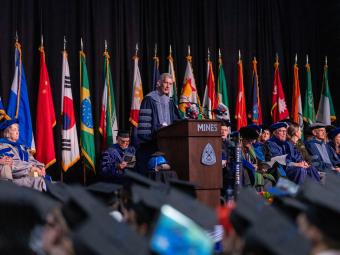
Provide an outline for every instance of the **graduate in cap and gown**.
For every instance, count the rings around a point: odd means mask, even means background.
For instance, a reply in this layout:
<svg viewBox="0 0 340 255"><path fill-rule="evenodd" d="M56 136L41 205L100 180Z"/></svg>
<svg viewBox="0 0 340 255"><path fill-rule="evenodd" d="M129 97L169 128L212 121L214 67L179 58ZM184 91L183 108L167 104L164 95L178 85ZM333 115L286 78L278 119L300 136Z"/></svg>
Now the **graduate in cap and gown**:
<svg viewBox="0 0 340 255"><path fill-rule="evenodd" d="M3 121L0 125L0 130L3 131L3 138L0 139L0 156L11 158L11 163L6 165L0 164L0 168L1 172L4 168L6 168L10 165L12 172L12 180L15 184L32 188L42 191L42 190L46 190L46 185L44 180L45 172L44 164L34 159L30 151L22 144L18 143L19 135L19 127L17 119L12 119Z"/></svg>
<svg viewBox="0 0 340 255"><path fill-rule="evenodd" d="M288 124L284 122L278 122L271 125L270 129L274 136L268 140L265 144L267 150L271 158L277 156L287 155L286 160L286 166L284 166L284 170L289 180L299 184L303 183L306 177L309 176L315 180L320 182L320 177L316 168L310 165L305 161L303 159L301 154L293 144L287 142L287 132Z"/></svg>
<svg viewBox="0 0 340 255"><path fill-rule="evenodd" d="M122 181L124 178L124 171L127 169L133 169L134 167L136 150L130 143L130 136L129 132L120 130L117 136L117 143L112 145L106 150L102 153L101 164L101 173L104 178L112 180L118 182Z"/></svg>

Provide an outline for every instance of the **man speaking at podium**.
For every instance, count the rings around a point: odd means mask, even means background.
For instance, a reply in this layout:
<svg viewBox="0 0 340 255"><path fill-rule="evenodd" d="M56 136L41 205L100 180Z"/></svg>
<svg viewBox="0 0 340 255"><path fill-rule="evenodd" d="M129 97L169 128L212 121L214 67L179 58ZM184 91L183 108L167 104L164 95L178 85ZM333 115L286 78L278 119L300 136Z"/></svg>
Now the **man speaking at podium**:
<svg viewBox="0 0 340 255"><path fill-rule="evenodd" d="M178 110L174 102L169 96L170 89L173 84L173 77L168 73L162 73L157 84L156 89L145 96L142 102L139 114L139 120L137 132L138 137L140 140L140 147L137 151L136 157L137 159L136 169L142 174L147 174L147 163L150 155L157 151L156 131L161 128L169 125L180 118Z"/></svg>

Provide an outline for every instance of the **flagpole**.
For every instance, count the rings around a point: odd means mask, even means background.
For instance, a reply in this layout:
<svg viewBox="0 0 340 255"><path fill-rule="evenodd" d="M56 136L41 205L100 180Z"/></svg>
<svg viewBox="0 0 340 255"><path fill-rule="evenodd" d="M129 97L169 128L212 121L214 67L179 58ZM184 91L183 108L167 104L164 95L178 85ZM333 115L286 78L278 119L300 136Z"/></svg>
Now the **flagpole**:
<svg viewBox="0 0 340 255"><path fill-rule="evenodd" d="M63 57L64 59L64 55L66 51L66 41L67 43L66 38L66 37L64 34L63 43ZM60 174L60 179L63 184L64 177L63 179L64 175L63 170L61 167ZM63 128L61 125L61 133L63 132ZM63 123L63 119L62 118L63 118L61 115L61 117L62 122L60 123ZM62 89L64 89L63 87ZM62 99L63 101L63 98Z"/></svg>

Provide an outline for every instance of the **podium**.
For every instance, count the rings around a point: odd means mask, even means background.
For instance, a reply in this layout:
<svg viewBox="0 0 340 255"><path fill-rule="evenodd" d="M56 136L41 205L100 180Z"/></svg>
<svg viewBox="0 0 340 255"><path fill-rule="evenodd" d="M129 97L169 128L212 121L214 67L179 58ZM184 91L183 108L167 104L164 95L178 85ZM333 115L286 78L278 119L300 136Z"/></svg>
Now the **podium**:
<svg viewBox="0 0 340 255"><path fill-rule="evenodd" d="M164 152L167 160L168 160L180 179L190 181L197 185L196 193L199 200L209 206L214 208L219 204L220 190L222 187L222 167L221 152L222 142L220 130L220 122L212 120L186 120L176 122L169 126L160 129L157 134L157 141L160 151Z"/></svg>

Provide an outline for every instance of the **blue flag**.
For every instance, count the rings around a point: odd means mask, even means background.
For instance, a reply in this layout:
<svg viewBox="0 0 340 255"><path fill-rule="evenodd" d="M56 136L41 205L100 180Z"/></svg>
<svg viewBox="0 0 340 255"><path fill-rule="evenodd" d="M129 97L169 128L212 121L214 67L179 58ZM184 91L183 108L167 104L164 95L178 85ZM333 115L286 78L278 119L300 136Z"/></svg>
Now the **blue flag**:
<svg viewBox="0 0 340 255"><path fill-rule="evenodd" d="M33 134L31 118L29 102L28 98L27 85L23 66L22 62L21 47L18 41L15 45L15 71L8 102L7 113L10 118L18 118L19 122L20 133L18 142L25 145L28 148L35 150L35 146Z"/></svg>
<svg viewBox="0 0 340 255"><path fill-rule="evenodd" d="M157 83L160 77L159 66L159 58L156 56L153 58L154 60L153 75L152 90L155 90L157 85Z"/></svg>

